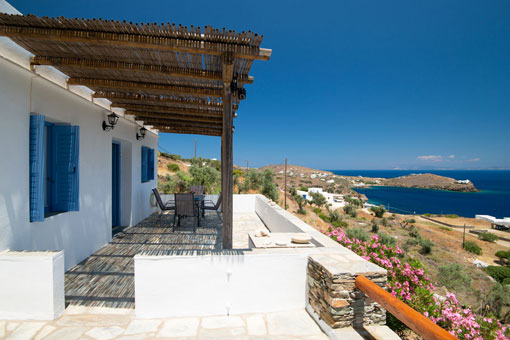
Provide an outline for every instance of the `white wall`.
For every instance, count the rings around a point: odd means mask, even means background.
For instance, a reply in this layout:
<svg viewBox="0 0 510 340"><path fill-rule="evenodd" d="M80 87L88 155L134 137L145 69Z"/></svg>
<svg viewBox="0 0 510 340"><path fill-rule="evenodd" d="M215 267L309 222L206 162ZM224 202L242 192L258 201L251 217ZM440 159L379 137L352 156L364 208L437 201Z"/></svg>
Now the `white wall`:
<svg viewBox="0 0 510 340"><path fill-rule="evenodd" d="M0 256L0 319L28 319L53 320L63 312L65 307L64 294L64 257L62 252L2 252Z"/></svg>
<svg viewBox="0 0 510 340"><path fill-rule="evenodd" d="M252 194L234 194L233 197L233 212L236 213L254 213L255 211L255 200L257 196L258 195Z"/></svg>
<svg viewBox="0 0 510 340"><path fill-rule="evenodd" d="M157 149L157 136L149 131L144 140L137 141L135 137L137 129L133 122L121 118L114 131L104 132L101 126L102 122L110 112L75 94L1 57L2 49L0 44L0 125L0 216L0 250L8 249L17 250L65 250L65 269L79 262L111 240L111 148L112 138L121 142L122 173L121 222L128 224L135 224L156 210L150 206L151 189L157 186L157 179L141 184L141 145ZM80 126L79 165L80 211L63 213L45 218L44 222L29 222L29 122L30 112L45 115L47 120Z"/></svg>
<svg viewBox="0 0 510 340"><path fill-rule="evenodd" d="M147 318L160 317L237 314L280 311L304 308L306 303L306 274L307 256L303 254L282 254L260 255L230 252L231 253L215 253L200 256L157 256L135 255L135 308L137 317Z"/></svg>

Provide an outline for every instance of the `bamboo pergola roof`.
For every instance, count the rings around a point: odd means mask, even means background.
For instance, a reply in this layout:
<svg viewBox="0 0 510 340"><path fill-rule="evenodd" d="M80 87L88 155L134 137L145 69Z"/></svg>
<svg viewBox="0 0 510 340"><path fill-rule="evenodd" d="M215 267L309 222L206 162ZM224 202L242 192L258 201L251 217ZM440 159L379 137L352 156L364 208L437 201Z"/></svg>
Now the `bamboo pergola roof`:
<svg viewBox="0 0 510 340"><path fill-rule="evenodd" d="M95 91L93 98L106 98L112 102L112 107L124 108L126 113L162 132L200 134L222 136L223 96L224 85L233 76L237 78L240 87L253 82L249 72L254 60L269 60L272 50L260 48L263 36L250 32L239 33L210 27L188 27L172 24L131 23L98 19L56 18L0 14L0 34L8 37L33 54L32 65L51 65L70 77L67 85L84 85ZM225 78L225 59L229 60L231 76ZM234 98L234 109L240 103Z"/></svg>

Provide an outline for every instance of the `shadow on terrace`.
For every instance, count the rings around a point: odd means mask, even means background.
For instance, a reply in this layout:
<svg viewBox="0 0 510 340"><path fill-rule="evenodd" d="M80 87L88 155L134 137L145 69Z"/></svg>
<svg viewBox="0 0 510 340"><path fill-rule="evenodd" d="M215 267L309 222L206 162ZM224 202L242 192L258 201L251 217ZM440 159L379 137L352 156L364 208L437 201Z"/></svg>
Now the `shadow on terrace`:
<svg viewBox="0 0 510 340"><path fill-rule="evenodd" d="M193 233L193 219L184 219L172 234L173 214L154 213L135 226L126 228L121 232L115 235L110 243L103 247L86 259L69 270L65 275L65 293L66 305L97 306L119 308L134 308L134 256L142 252L149 253L200 251L222 250L221 226L222 222L220 217L216 213L212 212L207 214L200 221L200 227Z"/></svg>

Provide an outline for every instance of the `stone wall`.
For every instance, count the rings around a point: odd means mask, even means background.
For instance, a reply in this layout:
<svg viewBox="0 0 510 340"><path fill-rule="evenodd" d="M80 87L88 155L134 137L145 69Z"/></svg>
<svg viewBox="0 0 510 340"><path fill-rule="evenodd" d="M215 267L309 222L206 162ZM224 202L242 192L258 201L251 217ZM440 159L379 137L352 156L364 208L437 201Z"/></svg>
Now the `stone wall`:
<svg viewBox="0 0 510 340"><path fill-rule="evenodd" d="M307 275L309 292L308 297L308 302L321 319L333 328L352 327L358 327L364 325L384 325L386 321L386 311L377 303L365 295L355 287L355 278L362 274L383 288L386 284L387 279L385 270L353 254L353 256L343 255L313 255L309 257Z"/></svg>

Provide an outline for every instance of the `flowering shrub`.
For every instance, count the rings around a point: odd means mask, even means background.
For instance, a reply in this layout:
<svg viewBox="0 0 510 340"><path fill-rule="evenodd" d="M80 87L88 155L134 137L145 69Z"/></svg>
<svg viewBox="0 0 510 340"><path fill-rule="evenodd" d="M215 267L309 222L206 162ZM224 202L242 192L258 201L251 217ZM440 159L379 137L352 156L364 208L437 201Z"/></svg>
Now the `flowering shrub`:
<svg viewBox="0 0 510 340"><path fill-rule="evenodd" d="M374 234L369 241L349 238L341 228L337 228L326 234L365 259L378 265L388 271L387 291L424 315L443 328L460 339L485 340L499 340L510 339L505 336L506 328L496 319L487 317L477 316L470 309L461 307L454 293L447 293L446 298L442 299L435 297L433 292L435 288L430 281L420 263L414 259L404 263L398 258L402 256L402 250L397 246L389 246L380 242L380 237Z"/></svg>

